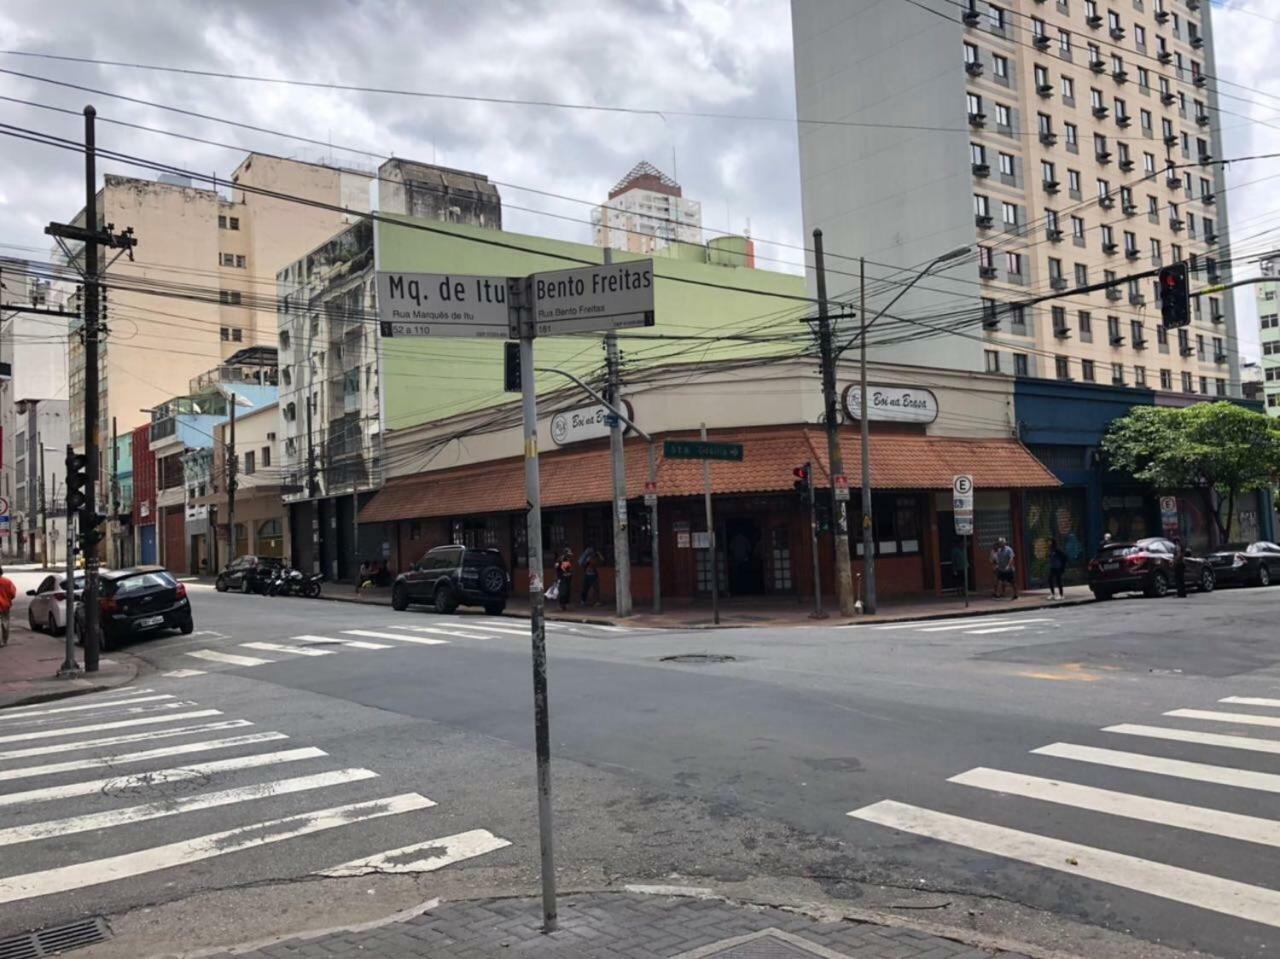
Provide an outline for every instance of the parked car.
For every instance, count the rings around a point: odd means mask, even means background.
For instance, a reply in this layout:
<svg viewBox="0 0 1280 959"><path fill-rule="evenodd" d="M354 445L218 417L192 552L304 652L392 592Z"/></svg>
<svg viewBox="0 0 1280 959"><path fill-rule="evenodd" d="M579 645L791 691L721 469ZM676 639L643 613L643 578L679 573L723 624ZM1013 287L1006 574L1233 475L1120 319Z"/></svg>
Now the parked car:
<svg viewBox="0 0 1280 959"><path fill-rule="evenodd" d="M1280 545L1267 541L1258 541L1253 543L1232 545L1212 554L1209 559L1219 584L1229 583L1268 586L1280 579Z"/></svg>
<svg viewBox="0 0 1280 959"><path fill-rule="evenodd" d="M267 593L268 587L275 574L284 564L283 559L276 557L245 555L232 560L215 578L215 589L220 592L231 590L237 590L243 593L257 593L263 595Z"/></svg>
<svg viewBox="0 0 1280 959"><path fill-rule="evenodd" d="M66 625L66 577L48 575L36 589L28 590L27 594L31 599L28 605L28 618L30 627L34 631L46 630L54 634L62 632ZM84 576L83 572L77 572L74 581L75 600L78 602L83 588Z"/></svg>
<svg viewBox="0 0 1280 959"><path fill-rule="evenodd" d="M510 590L510 577L499 551L495 549L477 549L452 545L432 548L410 570L399 575L392 585L392 607L397 610L404 610L411 604L431 604L438 613L453 613L459 605L480 606L492 616L504 611Z"/></svg>
<svg viewBox="0 0 1280 959"><path fill-rule="evenodd" d="M1130 543L1114 542L1103 545L1088 567L1088 583L1096 599L1104 600L1122 592L1140 591L1148 596L1163 597L1176 588L1174 565L1175 546L1170 540L1153 536ZM1184 550L1184 578L1187 586L1210 592L1217 585L1214 570L1206 559L1193 556Z"/></svg>
<svg viewBox="0 0 1280 959"><path fill-rule="evenodd" d="M193 614L185 586L161 566L142 566L101 573L99 577L100 648L106 650L128 638L149 634L164 629L176 629L187 635L194 631ZM84 637L84 604L75 609L77 637Z"/></svg>

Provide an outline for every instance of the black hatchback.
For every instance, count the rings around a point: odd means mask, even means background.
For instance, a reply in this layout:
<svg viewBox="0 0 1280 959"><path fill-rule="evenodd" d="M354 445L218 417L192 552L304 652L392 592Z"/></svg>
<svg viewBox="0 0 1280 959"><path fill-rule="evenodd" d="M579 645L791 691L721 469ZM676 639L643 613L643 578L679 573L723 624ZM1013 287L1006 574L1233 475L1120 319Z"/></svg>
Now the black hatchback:
<svg viewBox="0 0 1280 959"><path fill-rule="evenodd" d="M185 586L177 581L167 570L159 566L144 566L120 570L104 571L99 574L99 617L102 649L108 649L126 639L153 633L165 629L176 629L187 635L194 631L193 613ZM76 610L78 636L83 636L84 612L82 607Z"/></svg>
<svg viewBox="0 0 1280 959"><path fill-rule="evenodd" d="M404 610L411 604L430 604L437 613L453 613L459 605L481 606L490 616L503 613L510 591L510 578L500 553L497 549L478 549L452 545L433 548L408 571L397 576L392 588L392 607L397 610Z"/></svg>

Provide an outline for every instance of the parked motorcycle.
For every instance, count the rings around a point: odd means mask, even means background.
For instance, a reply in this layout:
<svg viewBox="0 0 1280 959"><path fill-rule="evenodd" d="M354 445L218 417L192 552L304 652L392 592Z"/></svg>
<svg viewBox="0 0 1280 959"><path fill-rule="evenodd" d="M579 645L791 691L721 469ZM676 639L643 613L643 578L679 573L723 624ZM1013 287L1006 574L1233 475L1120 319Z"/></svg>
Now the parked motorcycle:
<svg viewBox="0 0 1280 959"><path fill-rule="evenodd" d="M268 586L268 594L274 596L298 596L308 598L315 598L320 595L323 576L319 574L305 574L300 570L289 567L283 567L278 570Z"/></svg>

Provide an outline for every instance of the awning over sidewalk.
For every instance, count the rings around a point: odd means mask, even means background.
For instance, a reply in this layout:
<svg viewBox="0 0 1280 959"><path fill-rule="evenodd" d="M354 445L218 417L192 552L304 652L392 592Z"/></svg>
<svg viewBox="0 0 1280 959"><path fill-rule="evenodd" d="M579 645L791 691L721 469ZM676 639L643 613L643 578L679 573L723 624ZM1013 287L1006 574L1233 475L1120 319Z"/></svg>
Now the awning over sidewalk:
<svg viewBox="0 0 1280 959"><path fill-rule="evenodd" d="M1060 486L1058 479L1015 439L971 439L883 433L871 437L872 486L878 489L947 490L955 474L970 473L978 489L1022 489ZM393 479L360 511L361 522L520 511L525 508L523 459L509 459ZM817 427L796 428L714 433L712 440L744 444L744 461L711 463L712 490L717 494L792 492L794 467L813 462L817 486L830 486L826 434ZM551 508L611 502L613 496L609 449L598 447L590 450L546 452L540 459L542 505ZM658 446L658 486L660 497L700 496L703 486L701 461L664 459ZM629 440L626 451L628 497L641 497L648 474L646 444ZM853 488L859 485L861 466L859 437L854 429L840 434L845 471Z"/></svg>

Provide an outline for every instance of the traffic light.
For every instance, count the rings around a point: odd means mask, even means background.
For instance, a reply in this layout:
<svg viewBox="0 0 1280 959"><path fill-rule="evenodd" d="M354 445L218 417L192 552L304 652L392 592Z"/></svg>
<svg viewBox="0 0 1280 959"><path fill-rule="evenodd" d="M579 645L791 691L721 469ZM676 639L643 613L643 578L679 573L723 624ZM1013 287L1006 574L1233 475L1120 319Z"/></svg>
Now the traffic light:
<svg viewBox="0 0 1280 959"><path fill-rule="evenodd" d="M90 546L95 546L104 539L104 531L99 528L105 521L107 517L93 510L82 510L79 516L79 540L82 548L87 550Z"/></svg>
<svg viewBox="0 0 1280 959"><path fill-rule="evenodd" d="M807 462L803 465L793 469L793 475L795 479L793 483L793 488L799 495L802 503L808 504L812 498L811 469L811 463Z"/></svg>
<svg viewBox="0 0 1280 959"><path fill-rule="evenodd" d="M69 511L78 511L84 508L86 504L84 489L87 478L87 456L69 450L66 457L66 506Z"/></svg>
<svg viewBox="0 0 1280 959"><path fill-rule="evenodd" d="M1191 323L1190 313L1188 279L1188 269L1186 263L1180 262L1161 268L1158 279L1161 297L1162 326L1167 329L1185 327Z"/></svg>
<svg viewBox="0 0 1280 959"><path fill-rule="evenodd" d="M522 378L520 356L520 344L516 342L505 342L504 347L504 391L522 393Z"/></svg>

